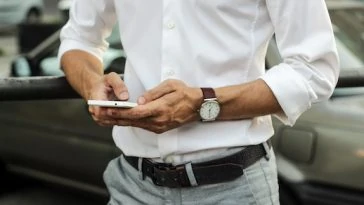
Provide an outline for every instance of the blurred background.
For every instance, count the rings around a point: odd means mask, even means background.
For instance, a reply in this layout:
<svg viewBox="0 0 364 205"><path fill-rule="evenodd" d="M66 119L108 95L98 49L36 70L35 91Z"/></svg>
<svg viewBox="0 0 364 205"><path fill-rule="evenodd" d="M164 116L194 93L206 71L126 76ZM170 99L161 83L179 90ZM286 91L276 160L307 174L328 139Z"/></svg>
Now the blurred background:
<svg viewBox="0 0 364 205"><path fill-rule="evenodd" d="M18 54L27 52L21 48L18 43L20 43L18 37L19 25L22 24L32 23L37 24L52 24L57 25L61 24L63 16L61 9L61 5L59 0L45 0L41 1L37 0L36 1L32 0L23 1L17 0L1 0L0 3L0 76L4 77L10 75L9 65L11 62ZM46 35L44 34L42 35L46 36L50 34L49 30ZM32 34L33 36L36 34Z"/></svg>
<svg viewBox="0 0 364 205"><path fill-rule="evenodd" d="M28 119L33 117L38 113L35 109L33 113L24 112L18 109L22 106L21 102L18 106L14 107L14 114L9 115L5 112L0 111L0 140L1 147L0 162L0 205L34 205L95 204L106 204L107 200L107 195L105 190L100 191L101 188L88 187L82 183L76 183L61 177L45 173L37 172L37 168L24 170L21 168L14 168L11 164L15 160L15 164L35 164L39 163L30 159L32 154L28 155L28 151L33 152L39 148L42 150L37 154L47 157L48 153L40 147L42 143L37 140L30 146L35 150L23 150L30 144L24 143L23 139L18 140L17 136L21 135L26 137L22 131L27 125L21 122L16 112L23 113ZM64 23L68 17L68 11L71 1L65 0L0 0L0 78L27 76L31 75L29 70L18 73L12 72L14 62L20 62L20 70L24 69L22 62L23 56L28 56L32 50L57 31ZM48 55L48 57L55 57L57 45L53 46L54 42L50 42L45 49L42 49L33 56L35 61ZM9 105L15 103L13 101L7 104L1 96L0 98L0 109L3 110ZM101 181L102 173L101 168L98 172L97 181ZM18 145L13 144L7 140L7 136L13 139ZM6 127L9 122L12 128L8 129L1 129L1 128ZM28 63L25 63L25 70L30 69ZM6 148L12 145L12 151ZM82 105L82 112L87 108ZM39 130L36 125L32 130ZM39 102L29 102L30 104L34 103L38 105ZM47 108L45 112L51 112ZM64 163L59 166L67 166ZM47 161L41 163L49 164ZM106 135L111 135L108 131ZM60 164L56 160L54 163ZM39 124L43 123L39 120ZM36 157L39 159L43 157Z"/></svg>
<svg viewBox="0 0 364 205"><path fill-rule="evenodd" d="M59 44L59 30L67 20L71 0L0 0L0 205L33 204L51 205L64 204L107 204L108 194L102 180L102 175L108 161L121 154L111 139L111 128L98 127L89 116L86 103L77 97L50 99L41 92L47 89L56 94L63 94L63 89L69 91L56 58ZM311 109L301 116L293 127L287 127L274 118L275 135L271 139L277 158L280 187L281 205L364 205L364 19L364 0L326 0L334 31L341 64L341 70L339 82L331 98L324 102L313 105ZM126 58L117 29L116 27L107 41L111 44L103 59L105 72L116 72L122 75ZM282 62L273 36L267 52L266 69ZM40 77L50 77L44 82Z"/></svg>

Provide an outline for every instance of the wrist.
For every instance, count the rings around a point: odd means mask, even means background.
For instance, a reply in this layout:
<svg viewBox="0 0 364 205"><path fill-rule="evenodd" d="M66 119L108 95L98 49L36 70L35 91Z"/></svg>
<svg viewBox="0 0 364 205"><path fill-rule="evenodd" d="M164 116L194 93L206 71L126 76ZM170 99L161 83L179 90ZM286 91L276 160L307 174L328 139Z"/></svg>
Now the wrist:
<svg viewBox="0 0 364 205"><path fill-rule="evenodd" d="M104 72L103 67L101 61L91 54L87 52L79 50L71 50L66 52L62 55L61 62L61 66L69 83L74 89L77 92L85 99L90 99L90 89L95 83L98 79L102 78Z"/></svg>
<svg viewBox="0 0 364 205"><path fill-rule="evenodd" d="M194 118L196 121L200 120L199 110L201 105L203 101L203 94L200 88L190 88L192 89L188 92L192 95L190 95L191 103L191 108L193 116L193 120Z"/></svg>
<svg viewBox="0 0 364 205"><path fill-rule="evenodd" d="M96 73L92 74L87 75L89 76L82 76L84 77L82 83L83 81L81 92L82 97L86 100L90 100L94 98L93 94L95 91L100 85L101 84L103 84L104 79L103 75L100 75Z"/></svg>
<svg viewBox="0 0 364 205"><path fill-rule="evenodd" d="M199 112L200 107L203 102L203 94L201 88L193 88L194 92L193 105L195 107L193 107L197 114L198 110Z"/></svg>

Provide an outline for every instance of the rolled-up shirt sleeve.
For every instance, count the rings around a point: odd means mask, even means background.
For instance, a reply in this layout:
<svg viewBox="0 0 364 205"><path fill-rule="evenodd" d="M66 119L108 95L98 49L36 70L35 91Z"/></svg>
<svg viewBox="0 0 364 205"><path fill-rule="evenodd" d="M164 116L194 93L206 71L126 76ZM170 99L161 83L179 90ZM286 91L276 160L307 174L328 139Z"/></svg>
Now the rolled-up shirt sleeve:
<svg viewBox="0 0 364 205"><path fill-rule="evenodd" d="M116 21L116 16L113 1L87 0L74 0L71 6L69 20L63 27L60 35L61 43L58 54L58 59L60 60L64 53L70 50L74 50L76 49L85 51L97 57L102 63L102 58L103 54L108 47L108 43L105 39L109 36Z"/></svg>
<svg viewBox="0 0 364 205"><path fill-rule="evenodd" d="M334 35L327 8L324 0L300 0L296 1L288 0L266 0L272 22L274 26L275 36L280 54L284 62L271 68L267 72L262 78L271 89L278 101L284 112L278 113L274 115L285 124L289 125L293 125L301 114L311 107L312 103L320 102L329 98L332 94L337 82L339 74L339 61L335 43Z"/></svg>

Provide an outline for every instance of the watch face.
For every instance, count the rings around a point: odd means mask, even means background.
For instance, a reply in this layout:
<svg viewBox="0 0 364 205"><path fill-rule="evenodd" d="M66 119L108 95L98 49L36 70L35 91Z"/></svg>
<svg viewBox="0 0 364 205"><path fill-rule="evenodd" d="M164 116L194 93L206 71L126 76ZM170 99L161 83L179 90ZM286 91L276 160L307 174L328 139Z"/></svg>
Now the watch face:
<svg viewBox="0 0 364 205"><path fill-rule="evenodd" d="M209 121L214 120L218 117L220 110L220 106L218 102L216 101L206 101L201 105L200 112L200 118L201 116L202 120Z"/></svg>

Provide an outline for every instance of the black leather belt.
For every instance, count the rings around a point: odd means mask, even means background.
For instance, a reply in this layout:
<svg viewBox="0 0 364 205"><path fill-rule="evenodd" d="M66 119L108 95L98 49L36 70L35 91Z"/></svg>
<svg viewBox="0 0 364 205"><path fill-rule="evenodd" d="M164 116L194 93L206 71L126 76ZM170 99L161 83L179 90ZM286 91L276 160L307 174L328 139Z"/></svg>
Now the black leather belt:
<svg viewBox="0 0 364 205"><path fill-rule="evenodd" d="M244 174L244 169L255 163L264 156L269 156L269 153L265 152L272 146L268 140L268 143L263 143L258 145L254 145L248 146L244 149L232 155L209 161L198 163L191 163L193 174L198 185L214 184L233 180ZM143 157L140 163L138 157L123 156L129 164L130 163L137 171L139 166L142 168L143 177L146 176L151 178L154 183L159 186L163 186L172 188L183 187L188 187L192 186L188 177L185 164L174 166L172 164L162 163L157 163ZM265 144L269 147L265 149L264 144Z"/></svg>

